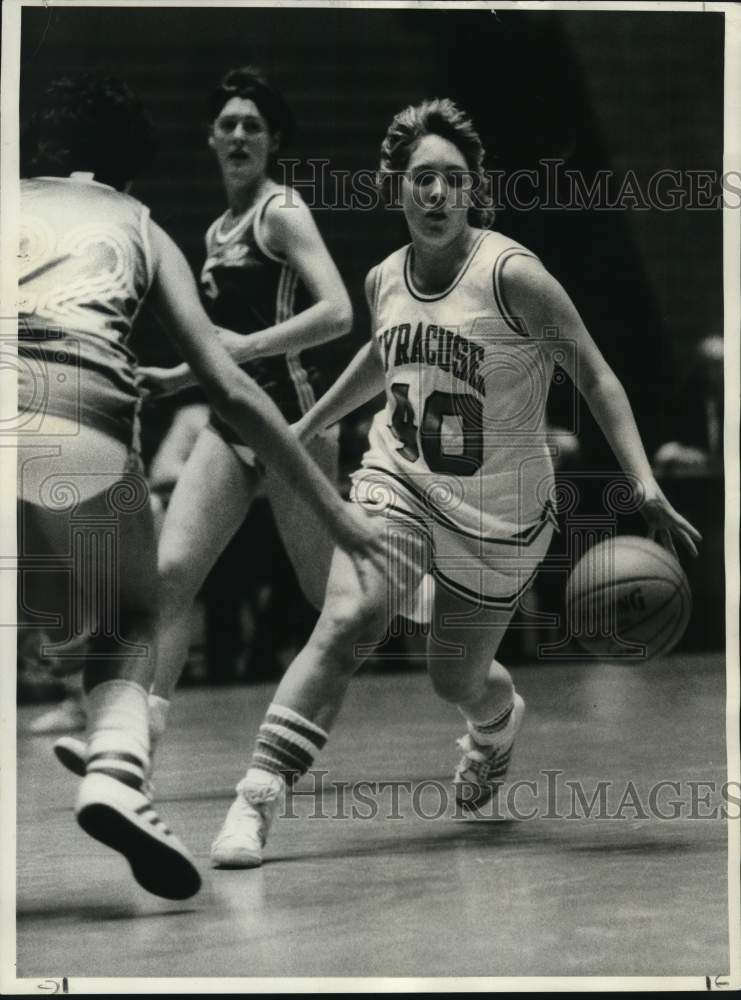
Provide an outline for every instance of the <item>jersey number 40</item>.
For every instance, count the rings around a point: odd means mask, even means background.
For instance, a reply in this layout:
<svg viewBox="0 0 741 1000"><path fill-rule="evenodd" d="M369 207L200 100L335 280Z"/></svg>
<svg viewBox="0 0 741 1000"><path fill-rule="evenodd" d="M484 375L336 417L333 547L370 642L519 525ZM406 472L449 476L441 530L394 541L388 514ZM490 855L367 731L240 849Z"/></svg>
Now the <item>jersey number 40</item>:
<svg viewBox="0 0 741 1000"><path fill-rule="evenodd" d="M397 382L390 386L395 402L391 428L401 444L400 453L410 462L417 461L421 453L430 471L448 475L469 476L478 472L483 460L483 408L481 402L471 395L435 391L428 396L425 402L421 420L421 430L415 422L415 411L409 399L409 384ZM454 451L450 446L450 430L444 438L443 425L450 427L451 420L457 423L459 431Z"/></svg>

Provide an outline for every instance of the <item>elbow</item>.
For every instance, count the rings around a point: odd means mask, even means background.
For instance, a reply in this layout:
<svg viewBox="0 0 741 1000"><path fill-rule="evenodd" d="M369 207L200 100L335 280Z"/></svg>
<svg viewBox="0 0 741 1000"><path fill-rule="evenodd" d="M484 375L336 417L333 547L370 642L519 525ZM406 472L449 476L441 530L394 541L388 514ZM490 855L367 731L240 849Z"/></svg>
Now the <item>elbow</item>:
<svg viewBox="0 0 741 1000"><path fill-rule="evenodd" d="M353 311L351 302L349 297L346 293L341 297L339 297L330 304L330 319L329 326L333 339L342 336L351 331L353 323Z"/></svg>
<svg viewBox="0 0 741 1000"><path fill-rule="evenodd" d="M594 372L582 373L581 390L588 399L602 399L625 395L624 389L620 381L611 369Z"/></svg>

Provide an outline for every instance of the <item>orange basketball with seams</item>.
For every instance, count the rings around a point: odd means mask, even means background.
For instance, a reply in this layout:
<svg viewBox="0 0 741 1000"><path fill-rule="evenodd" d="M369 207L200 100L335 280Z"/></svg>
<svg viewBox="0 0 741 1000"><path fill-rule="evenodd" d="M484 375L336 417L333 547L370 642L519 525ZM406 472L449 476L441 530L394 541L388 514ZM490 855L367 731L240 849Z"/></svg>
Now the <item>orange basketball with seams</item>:
<svg viewBox="0 0 741 1000"><path fill-rule="evenodd" d="M566 589L566 603L570 631L585 651L598 656L635 660L646 660L668 654L682 637L689 621L692 608L692 598L687 578L679 562L667 549L644 537L624 536L599 543L588 550L573 568Z"/></svg>

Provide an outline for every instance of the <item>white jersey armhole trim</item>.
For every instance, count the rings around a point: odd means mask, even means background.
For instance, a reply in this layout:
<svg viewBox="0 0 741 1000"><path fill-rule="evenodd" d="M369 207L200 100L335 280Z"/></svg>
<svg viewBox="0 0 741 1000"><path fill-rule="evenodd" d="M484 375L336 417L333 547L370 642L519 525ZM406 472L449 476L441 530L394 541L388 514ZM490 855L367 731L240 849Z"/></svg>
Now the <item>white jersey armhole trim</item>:
<svg viewBox="0 0 741 1000"><path fill-rule="evenodd" d="M512 315L506 301L501 284L501 277L504 264L510 257L519 255L538 260L537 256L530 251L520 247L511 247L502 251L497 258L494 265L492 282L495 301L501 315L509 327L521 336L528 336L528 332L521 318Z"/></svg>
<svg viewBox="0 0 741 1000"><path fill-rule="evenodd" d="M278 189L267 193L261 200L256 207L256 214L254 226L254 234L257 245L261 252L269 259L277 263L285 265L286 261L268 248L262 230L266 208L271 200L281 194L284 189Z"/></svg>
<svg viewBox="0 0 741 1000"><path fill-rule="evenodd" d="M374 283L372 306L372 319L374 324L377 315L380 297L382 276L382 271L385 261L383 261L378 265L377 265Z"/></svg>
<svg viewBox="0 0 741 1000"><path fill-rule="evenodd" d="M142 205L140 215L140 231L147 275L147 290L151 287L154 277L154 268L153 257L150 234L150 210L146 205Z"/></svg>

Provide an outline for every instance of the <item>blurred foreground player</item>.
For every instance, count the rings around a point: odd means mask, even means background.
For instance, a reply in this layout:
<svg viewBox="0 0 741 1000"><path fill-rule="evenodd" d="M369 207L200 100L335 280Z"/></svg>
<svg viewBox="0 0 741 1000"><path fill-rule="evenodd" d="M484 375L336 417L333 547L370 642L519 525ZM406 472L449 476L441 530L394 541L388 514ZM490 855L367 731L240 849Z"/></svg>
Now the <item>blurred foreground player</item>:
<svg viewBox="0 0 741 1000"><path fill-rule="evenodd" d="M374 419L361 469L354 476L353 498L371 523L384 525L388 565L361 585L355 569L340 550L334 553L323 611L309 642L284 675L257 736L251 763L211 851L215 867L254 867L261 864L264 841L284 784L307 770L326 740L350 680L394 616L404 609L428 569L436 583L427 664L436 693L459 709L468 724L454 781L460 804L477 809L491 797L506 772L525 706L505 668L493 658L521 596L531 584L552 535L552 470L544 408L555 362L564 365L586 400L634 487L652 532L675 534L693 554L700 534L670 506L654 479L624 390L598 350L565 292L529 250L491 230L481 142L471 123L450 100L437 100L407 108L395 117L382 144L380 180L387 200L398 194L412 241L372 269L365 284L372 318L372 339L296 429L305 441L385 389L387 406ZM578 366L562 345L577 344Z"/></svg>
<svg viewBox="0 0 741 1000"><path fill-rule="evenodd" d="M35 519L52 553L68 555L75 526L74 625L92 637L83 673L89 716L86 770L76 801L77 821L87 833L126 856L139 883L155 895L183 899L198 891L201 879L187 851L159 817L143 791L150 750L146 693L153 674L152 653L159 606L153 518L137 452L139 395L135 358L125 345L141 303L147 295L201 382L216 412L252 446L267 453L296 494L311 502L337 544L351 546L358 560L378 556L374 535L342 502L299 445L272 401L229 357L202 308L188 263L169 237L150 220L148 209L123 191L153 153L151 123L140 103L121 81L84 77L59 79L48 88L29 132L31 179L21 181L19 325L18 338L20 428L25 442L32 443L35 455L19 466L19 498L34 505ZM113 533L89 525L116 522ZM79 535L79 525L87 518L88 533Z"/></svg>

